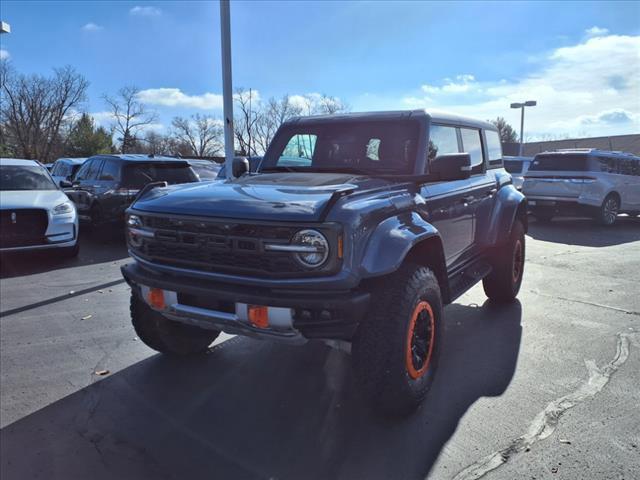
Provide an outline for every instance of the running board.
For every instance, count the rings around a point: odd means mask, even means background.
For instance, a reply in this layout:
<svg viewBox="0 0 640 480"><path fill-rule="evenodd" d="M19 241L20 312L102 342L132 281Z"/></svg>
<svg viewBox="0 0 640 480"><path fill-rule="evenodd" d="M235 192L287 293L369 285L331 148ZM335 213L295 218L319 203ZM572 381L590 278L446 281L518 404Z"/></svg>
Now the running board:
<svg viewBox="0 0 640 480"><path fill-rule="evenodd" d="M490 263L486 260L478 260L478 261L467 267L453 277L450 281L450 302L453 302L485 277L491 273L492 267Z"/></svg>

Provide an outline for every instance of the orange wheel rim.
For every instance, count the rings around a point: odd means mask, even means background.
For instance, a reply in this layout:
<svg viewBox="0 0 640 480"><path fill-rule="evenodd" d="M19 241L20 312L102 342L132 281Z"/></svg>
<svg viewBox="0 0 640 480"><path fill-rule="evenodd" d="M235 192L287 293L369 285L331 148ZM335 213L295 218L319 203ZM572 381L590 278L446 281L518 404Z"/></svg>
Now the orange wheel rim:
<svg viewBox="0 0 640 480"><path fill-rule="evenodd" d="M405 360L407 372L412 379L417 379L424 375L429 367L432 356L435 336L435 322L432 308L427 301L420 301L414 309L410 322L407 338L405 352Z"/></svg>

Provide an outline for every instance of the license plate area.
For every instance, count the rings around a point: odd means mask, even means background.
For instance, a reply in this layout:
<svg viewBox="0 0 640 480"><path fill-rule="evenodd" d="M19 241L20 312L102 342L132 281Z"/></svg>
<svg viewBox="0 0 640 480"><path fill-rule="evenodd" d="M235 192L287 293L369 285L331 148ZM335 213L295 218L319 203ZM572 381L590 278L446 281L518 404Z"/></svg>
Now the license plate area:
<svg viewBox="0 0 640 480"><path fill-rule="evenodd" d="M234 314L235 312L235 303L233 302L219 300L204 296L185 293L177 293L178 304L211 310Z"/></svg>

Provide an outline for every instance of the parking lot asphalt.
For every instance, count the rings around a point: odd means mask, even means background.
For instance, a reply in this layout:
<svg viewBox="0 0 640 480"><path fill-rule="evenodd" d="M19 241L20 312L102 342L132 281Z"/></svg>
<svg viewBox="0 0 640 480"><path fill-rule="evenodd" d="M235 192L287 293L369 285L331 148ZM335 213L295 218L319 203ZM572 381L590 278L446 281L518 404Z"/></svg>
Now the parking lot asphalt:
<svg viewBox="0 0 640 480"><path fill-rule="evenodd" d="M640 218L622 218L609 230L580 219L557 220L548 225L532 223L528 235L525 277L518 303L500 307L487 302L480 284L446 308L445 354L431 392L417 414L402 420L379 419L364 406L353 381L348 354L314 343L301 348L224 335L201 360L171 360L154 353L137 339L128 319L129 288L122 282L118 266L128 261L119 233L83 237L79 259L58 260L43 254L4 258L0 267L0 477L4 479L198 479L203 478L326 479L544 479L638 479L640 472Z"/></svg>

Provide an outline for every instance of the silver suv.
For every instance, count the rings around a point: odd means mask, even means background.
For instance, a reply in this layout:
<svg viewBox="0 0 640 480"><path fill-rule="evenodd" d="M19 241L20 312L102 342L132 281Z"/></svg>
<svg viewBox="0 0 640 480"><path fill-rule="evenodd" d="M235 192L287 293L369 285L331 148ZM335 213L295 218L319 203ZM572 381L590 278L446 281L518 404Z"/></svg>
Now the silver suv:
<svg viewBox="0 0 640 480"><path fill-rule="evenodd" d="M555 216L561 215L582 216L591 216L604 225L609 226L614 224L619 213L640 214L640 158L628 153L588 149L570 149L540 153L534 158L524 179L523 192L527 198L531 213L540 221L549 221Z"/></svg>

